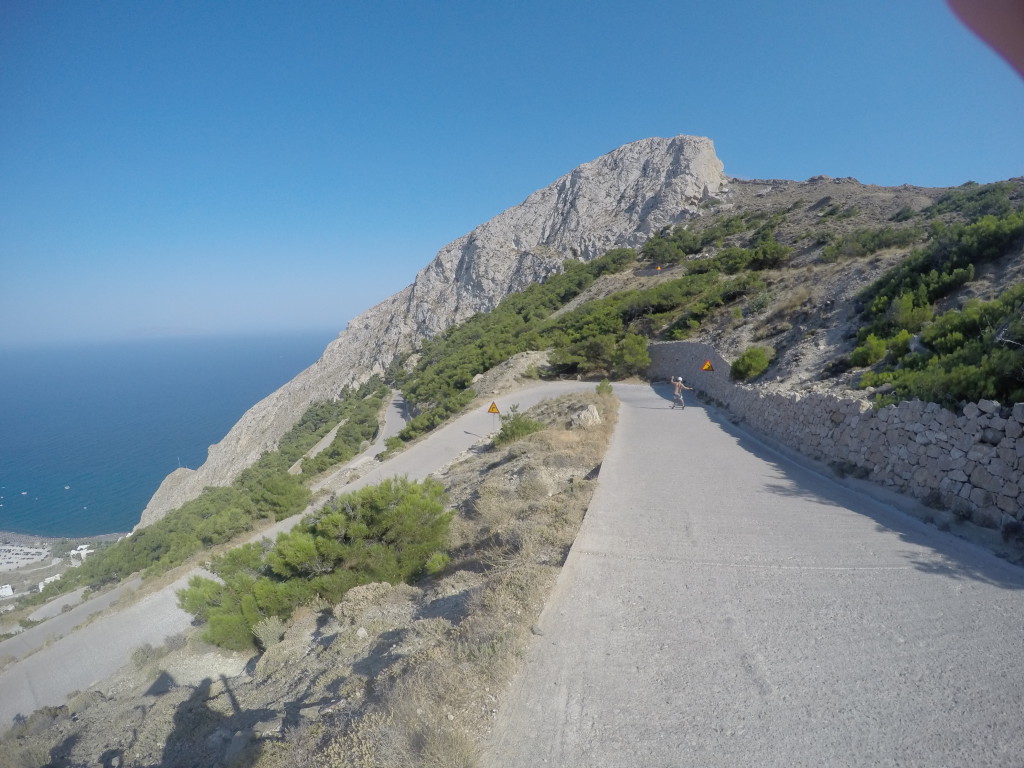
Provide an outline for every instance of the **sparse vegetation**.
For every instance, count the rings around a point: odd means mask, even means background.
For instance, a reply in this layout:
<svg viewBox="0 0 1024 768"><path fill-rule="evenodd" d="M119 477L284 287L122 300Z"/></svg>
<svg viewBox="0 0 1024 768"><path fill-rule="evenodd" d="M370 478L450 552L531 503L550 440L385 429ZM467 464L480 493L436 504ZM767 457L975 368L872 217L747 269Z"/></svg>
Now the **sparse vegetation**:
<svg viewBox="0 0 1024 768"><path fill-rule="evenodd" d="M897 334L887 342L897 359L885 370L863 374L860 383L863 387L891 384L894 390L883 402L916 398L939 403L951 408L961 401L985 398L1011 403L1024 401L1024 285L1018 285L991 302L971 301L961 310L951 310L941 315L919 334L923 351L909 353L909 333Z"/></svg>
<svg viewBox="0 0 1024 768"><path fill-rule="evenodd" d="M892 269L863 293L865 322L858 335L860 343L848 359L853 366L867 366L888 360L882 370L865 373L860 380L861 387L892 385L892 391L880 398L879 403L914 397L953 407L960 401L990 398L1014 403L1024 398L1024 286L1014 286L990 302L969 301L962 309L949 309L936 318L934 305L974 278L978 267L1000 258L1024 243L1024 211L1015 210L1010 195L1015 185L1003 183L984 187L969 186L946 194L929 211L934 213L966 212L977 220L947 224L934 220L927 245ZM911 341L919 337L920 345L913 353Z"/></svg>
<svg viewBox="0 0 1024 768"><path fill-rule="evenodd" d="M474 396L469 387L474 376L484 372L513 355L530 349L543 349L558 344L549 331L558 321L547 322L553 312L575 297L602 275L622 271L637 258L632 249L616 249L589 263L566 262L564 271L508 297L489 313L477 315L424 344L415 368L407 372L395 365L391 373L397 386L401 387L407 401L418 413L399 434L402 441L409 441L435 428L467 405Z"/></svg>
<svg viewBox="0 0 1024 768"><path fill-rule="evenodd" d="M523 413L519 412L518 404L513 404L509 408L507 413L500 415L501 429L494 438L493 442L495 446L501 446L521 439L546 427L542 422L529 418Z"/></svg>
<svg viewBox="0 0 1024 768"><path fill-rule="evenodd" d="M203 636L211 643L234 650L252 650L256 627L269 617L286 618L298 607L316 598L335 604L351 587L375 581L402 582L421 574L433 554L444 550L450 516L444 509L444 489L435 481L415 482L397 478L344 496L299 523L291 532L280 534L269 552L258 542L233 549L211 562L210 569L221 581L195 576L179 596L181 607L207 626Z"/></svg>
<svg viewBox="0 0 1024 768"><path fill-rule="evenodd" d="M823 261L832 261L843 258L858 258L870 255L886 248L903 247L911 244L922 237L924 230L917 228L894 229L889 226L877 229L860 229L850 234L839 237L824 247L821 257Z"/></svg>
<svg viewBox="0 0 1024 768"><path fill-rule="evenodd" d="M970 220L975 220L985 216L1003 216L1021 208L1021 192L1019 187L1011 182L999 182L991 184L981 185L974 182L969 182L944 194L938 201L923 212L925 215L934 216L952 213L957 213Z"/></svg>
<svg viewBox="0 0 1024 768"><path fill-rule="evenodd" d="M863 299L867 305L865 313L868 323L862 331L863 339L870 333L887 336L903 327L904 315L915 310L930 314L932 303L948 295L974 277L976 266L999 258L1024 237L1024 212L1017 211L998 217L987 215L972 223L946 225L940 222L934 222L927 246L902 262L864 292Z"/></svg>
<svg viewBox="0 0 1024 768"><path fill-rule="evenodd" d="M613 398L575 395L542 404L526 413L530 418L547 423L548 428L500 448L497 456L489 452L452 469L448 476L449 493L457 500L459 513L453 521L450 584L475 573L467 607L455 627L444 621L406 633L420 648L374 683L375 700L331 733L323 751L326 762L353 766L474 765L491 722L491 711L515 670L545 600L580 525L596 483L583 477L601 461L615 418L617 404ZM585 432L565 430L566 414L590 401L601 411L602 427ZM573 478L552 486L550 480L539 479L559 471ZM485 465L502 470L478 474Z"/></svg>

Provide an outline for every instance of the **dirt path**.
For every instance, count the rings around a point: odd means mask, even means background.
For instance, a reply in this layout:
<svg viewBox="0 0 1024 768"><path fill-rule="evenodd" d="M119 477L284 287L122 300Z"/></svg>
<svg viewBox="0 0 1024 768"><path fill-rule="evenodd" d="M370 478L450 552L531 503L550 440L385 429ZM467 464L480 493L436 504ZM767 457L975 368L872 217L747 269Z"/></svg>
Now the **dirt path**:
<svg viewBox="0 0 1024 768"><path fill-rule="evenodd" d="M1019 713L1024 710L1024 572L988 552L857 493L785 457L736 428L711 409L668 410L667 390L615 385L623 405L596 496L543 616L525 667L499 712L486 766L788 766L1020 766L1024 745Z"/></svg>

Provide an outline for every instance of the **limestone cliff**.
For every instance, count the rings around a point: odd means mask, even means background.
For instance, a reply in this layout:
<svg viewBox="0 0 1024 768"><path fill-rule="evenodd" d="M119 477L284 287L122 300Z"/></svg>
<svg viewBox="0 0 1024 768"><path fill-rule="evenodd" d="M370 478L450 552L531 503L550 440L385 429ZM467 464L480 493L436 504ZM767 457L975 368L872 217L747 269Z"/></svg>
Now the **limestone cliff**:
<svg viewBox="0 0 1024 768"><path fill-rule="evenodd" d="M399 355L414 348L416 344L481 311L490 310L508 294L557 272L566 258L589 260L614 247L639 245L655 231L694 215L698 201L719 191L727 180L710 139L701 137L648 138L624 146L579 167L440 250L408 287L356 317L313 366L251 408L220 442L210 448L207 461L198 470L178 469L166 478L143 512L139 527L148 525L210 486L226 485L265 451L271 450L311 403L334 397L341 388L383 371Z"/></svg>

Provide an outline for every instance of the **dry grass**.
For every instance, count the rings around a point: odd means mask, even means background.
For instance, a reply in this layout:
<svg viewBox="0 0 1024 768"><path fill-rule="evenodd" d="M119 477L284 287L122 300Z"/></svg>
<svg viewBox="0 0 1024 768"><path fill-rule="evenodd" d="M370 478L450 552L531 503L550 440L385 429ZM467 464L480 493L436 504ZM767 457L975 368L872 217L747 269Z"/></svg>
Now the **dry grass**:
<svg viewBox="0 0 1024 768"><path fill-rule="evenodd" d="M371 702L328 742L321 756L325 765L399 767L470 768L478 763L479 746L498 708L498 692L506 689L527 647L533 626L580 526L596 482L584 479L602 460L616 417L617 403L613 398L575 395L540 405L528 413L550 427L509 446L477 456L451 468L444 479L459 513L453 525L452 564L443 580L458 580L461 574L471 574L476 586L470 590L464 617L449 623L401 666L370 682ZM597 405L604 423L587 431L566 429L569 414L590 403Z"/></svg>
<svg viewBox="0 0 1024 768"><path fill-rule="evenodd" d="M449 543L450 565L413 585L367 584L351 590L339 604L312 603L296 610L285 627L269 621L259 628L264 652L250 674L221 678L206 690L195 682L213 674L196 660L212 651L193 637L177 637L160 647L140 649L133 664L105 683L104 692L74 695L66 707L44 709L16 727L0 752L0 768L50 764L96 764L115 752L132 755L133 765L171 764L168 743L183 744L194 735L192 725L182 726L194 710L219 718L225 731L253 734L229 764L268 768L315 766L424 766L458 768L474 766L498 705L532 637L531 631L576 536L596 483L594 469L600 464L614 423L617 403L612 397L578 394L541 404L527 413L548 427L502 448L476 453L440 474L456 513ZM228 746L197 737L195 759L211 764L226 760ZM601 412L603 423L590 429L568 428L570 419L592 403ZM177 684L158 697L148 693L155 679L165 671ZM256 721L279 724L263 731Z"/></svg>

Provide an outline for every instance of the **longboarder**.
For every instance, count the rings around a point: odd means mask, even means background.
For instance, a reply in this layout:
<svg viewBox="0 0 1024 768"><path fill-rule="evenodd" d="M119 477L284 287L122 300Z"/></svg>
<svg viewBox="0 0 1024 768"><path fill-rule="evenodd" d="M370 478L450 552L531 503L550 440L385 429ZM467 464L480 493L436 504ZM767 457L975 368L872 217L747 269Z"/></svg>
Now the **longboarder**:
<svg viewBox="0 0 1024 768"><path fill-rule="evenodd" d="M686 386L681 377L674 377L672 380L674 384L674 394L671 408L675 408L678 401L678 403L680 408L685 408L685 403L683 399L682 392L684 390L693 391L693 388Z"/></svg>

